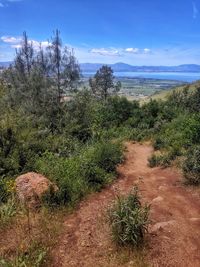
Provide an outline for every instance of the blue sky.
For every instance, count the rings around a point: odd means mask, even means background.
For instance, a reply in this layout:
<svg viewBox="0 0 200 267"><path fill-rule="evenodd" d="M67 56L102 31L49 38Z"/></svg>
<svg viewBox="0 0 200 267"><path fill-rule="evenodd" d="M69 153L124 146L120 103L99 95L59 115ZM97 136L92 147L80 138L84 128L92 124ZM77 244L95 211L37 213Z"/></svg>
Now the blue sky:
<svg viewBox="0 0 200 267"><path fill-rule="evenodd" d="M27 32L36 49L40 41L44 47L47 45L47 39L51 36L54 29L58 28L61 32L63 43L74 48L77 57L80 62L95 62L106 63L123 62L135 65L175 65L192 63L196 64L200 64L200 0L191 1L189 0L175 0L171 1L157 0L59 0L0 0L0 61L12 60L15 52L15 48L20 46L21 35L23 31Z"/></svg>

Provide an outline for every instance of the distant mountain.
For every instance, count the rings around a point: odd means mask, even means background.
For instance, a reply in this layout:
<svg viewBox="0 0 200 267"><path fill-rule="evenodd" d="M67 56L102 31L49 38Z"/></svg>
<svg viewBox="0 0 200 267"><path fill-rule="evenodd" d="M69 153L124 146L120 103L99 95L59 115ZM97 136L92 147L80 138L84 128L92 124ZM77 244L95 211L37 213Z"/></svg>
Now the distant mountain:
<svg viewBox="0 0 200 267"><path fill-rule="evenodd" d="M200 65L194 64L187 64L176 66L135 66L127 64L122 62L117 62L119 63L111 64L107 64L108 66L112 67L113 71L116 72L200 72ZM99 63L81 63L80 65L82 72L96 72L101 66L106 64ZM0 62L0 68L3 67L8 67L11 63L12 65L12 61L9 61L5 62Z"/></svg>
<svg viewBox="0 0 200 267"><path fill-rule="evenodd" d="M116 72L200 72L200 65L192 64L187 64L176 66L134 66L127 64L119 62L120 63L110 64L106 64L111 67L112 67L113 71ZM82 63L80 65L82 72L95 72L104 64L98 63Z"/></svg>
<svg viewBox="0 0 200 267"><path fill-rule="evenodd" d="M0 62L0 69L1 67L5 68L9 67L10 64L12 64L12 61L8 61L6 62Z"/></svg>

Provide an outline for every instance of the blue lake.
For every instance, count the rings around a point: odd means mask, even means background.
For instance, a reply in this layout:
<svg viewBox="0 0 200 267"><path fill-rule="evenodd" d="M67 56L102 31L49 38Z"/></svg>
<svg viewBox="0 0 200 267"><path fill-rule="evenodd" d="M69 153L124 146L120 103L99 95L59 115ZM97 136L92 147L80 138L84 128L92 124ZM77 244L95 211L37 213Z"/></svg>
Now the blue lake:
<svg viewBox="0 0 200 267"><path fill-rule="evenodd" d="M188 82L193 82L197 80L200 80L200 73L186 72L145 72L116 72L113 74L117 77L122 77L141 78L148 78L159 79L174 80ZM82 74L86 77L88 77L92 76L96 73L92 72L87 72Z"/></svg>

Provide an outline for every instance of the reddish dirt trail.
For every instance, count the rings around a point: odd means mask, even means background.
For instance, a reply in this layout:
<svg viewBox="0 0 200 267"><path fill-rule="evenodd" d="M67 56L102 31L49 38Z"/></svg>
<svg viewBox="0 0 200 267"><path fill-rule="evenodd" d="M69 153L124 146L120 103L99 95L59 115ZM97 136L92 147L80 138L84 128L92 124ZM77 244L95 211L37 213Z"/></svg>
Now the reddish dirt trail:
<svg viewBox="0 0 200 267"><path fill-rule="evenodd" d="M119 174L119 179L111 186L98 193L94 193L81 203L78 209L65 220L63 235L58 246L53 253L54 257L54 261L51 266L58 267L62 266L67 267L115 267L128 266L183 267L200 267L200 199L198 191L195 189L187 188L181 184L182 176L177 170L170 168L165 169L157 168L149 169L147 160L153 151L152 146L128 143L125 163L118 168ZM115 197L117 193L126 194L137 184L142 194L142 202L151 203L151 207L150 218L152 222L149 231L145 260L149 264L136 263L132 254L128 258L121 254L120 249L115 247L111 239L109 228L105 219L105 212L108 206Z"/></svg>

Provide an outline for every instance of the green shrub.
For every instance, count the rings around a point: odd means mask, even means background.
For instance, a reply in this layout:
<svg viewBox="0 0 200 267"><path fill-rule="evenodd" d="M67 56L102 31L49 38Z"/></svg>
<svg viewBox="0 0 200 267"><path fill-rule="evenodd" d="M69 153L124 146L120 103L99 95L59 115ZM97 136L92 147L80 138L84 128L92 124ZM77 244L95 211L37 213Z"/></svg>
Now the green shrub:
<svg viewBox="0 0 200 267"><path fill-rule="evenodd" d="M165 167L169 167L171 163L172 159L170 155L168 154L170 153L163 153L165 154L158 155L154 154L148 159L149 163L149 166L152 168L157 166L161 166L165 168Z"/></svg>
<svg viewBox="0 0 200 267"><path fill-rule="evenodd" d="M123 158L123 149L121 144L120 143L103 141L98 143L97 143L85 150L81 156L80 154L81 160L87 164L93 164L104 170L109 173L113 173L116 169L116 165L122 162Z"/></svg>
<svg viewBox="0 0 200 267"><path fill-rule="evenodd" d="M187 153L185 161L183 165L183 170L185 178L187 182L187 183L195 185L200 185L200 146L196 146L196 147L191 148Z"/></svg>
<svg viewBox="0 0 200 267"><path fill-rule="evenodd" d="M157 149L164 148L168 150L171 149L175 149L180 151L184 151L184 150L189 148L192 144L198 144L200 139L200 122L199 115L195 114L189 114L182 112L184 113L180 114L174 119L170 122L169 123L165 123L161 130L157 133L156 138L154 145L155 149Z"/></svg>
<svg viewBox="0 0 200 267"><path fill-rule="evenodd" d="M100 190L103 186L111 181L115 172L116 165L122 161L123 157L123 151L121 145L117 143L105 142L103 143L97 143L89 146L85 146L80 150L79 154L66 159L58 156L51 153L45 153L43 157L39 158L35 166L35 170L47 176L58 186L59 190L57 193L49 192L44 198L46 202L51 202L59 204L74 204L82 198L88 191L93 190Z"/></svg>
<svg viewBox="0 0 200 267"><path fill-rule="evenodd" d="M171 165L172 161L174 161L176 157L181 155L181 152L176 148L169 148L169 150L168 151L158 155L154 154L148 159L149 165L152 168L157 166L168 167Z"/></svg>
<svg viewBox="0 0 200 267"><path fill-rule="evenodd" d="M84 180L80 166L80 162L79 157L73 157L66 159L63 158L48 152L44 154L44 156L38 159L35 166L35 170L43 174L49 178L53 182L59 187L59 191L54 194L53 195L51 190L44 198L46 202L50 202L47 204L68 204L73 205L85 195L87 188L87 184Z"/></svg>
<svg viewBox="0 0 200 267"><path fill-rule="evenodd" d="M147 231L148 226L149 222L148 215L149 217L149 206L146 205L142 207L138 194L138 190L136 187L129 195L125 197L119 196L114 204L109 208L108 212L109 222L111 226L112 233L114 241L121 245L131 244L132 245L137 246L143 243L145 235Z"/></svg>
<svg viewBox="0 0 200 267"><path fill-rule="evenodd" d="M149 165L151 168L155 167L159 165L159 162L160 156L156 155L157 154L153 154L150 158L148 158Z"/></svg>
<svg viewBox="0 0 200 267"><path fill-rule="evenodd" d="M158 136L159 137L156 137L153 143L153 146L155 150L160 150L162 148L164 143L163 139Z"/></svg>

